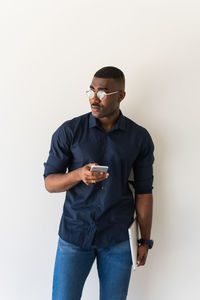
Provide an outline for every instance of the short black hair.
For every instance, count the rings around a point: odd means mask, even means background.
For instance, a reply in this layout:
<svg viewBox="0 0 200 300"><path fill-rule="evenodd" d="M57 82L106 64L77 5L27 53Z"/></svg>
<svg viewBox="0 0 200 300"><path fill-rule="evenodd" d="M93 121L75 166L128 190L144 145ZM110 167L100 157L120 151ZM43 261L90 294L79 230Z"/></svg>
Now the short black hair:
<svg viewBox="0 0 200 300"><path fill-rule="evenodd" d="M107 66L105 67L104 67L98 70L94 75L94 77L103 78L112 78L120 82L125 86L125 78L124 74L120 69L113 66Z"/></svg>

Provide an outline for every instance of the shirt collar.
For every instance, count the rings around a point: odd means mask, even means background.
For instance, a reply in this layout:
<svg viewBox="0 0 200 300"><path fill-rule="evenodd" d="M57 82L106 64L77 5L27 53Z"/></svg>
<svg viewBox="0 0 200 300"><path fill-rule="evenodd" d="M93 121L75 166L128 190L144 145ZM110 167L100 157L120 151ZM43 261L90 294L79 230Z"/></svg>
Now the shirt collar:
<svg viewBox="0 0 200 300"><path fill-rule="evenodd" d="M112 131L116 129L126 130L126 122L125 117L122 113L120 109L120 113L119 117L116 122L114 126L111 130ZM92 113L90 113L89 118L89 128L96 127L98 127L102 129L102 127L98 119L93 116Z"/></svg>

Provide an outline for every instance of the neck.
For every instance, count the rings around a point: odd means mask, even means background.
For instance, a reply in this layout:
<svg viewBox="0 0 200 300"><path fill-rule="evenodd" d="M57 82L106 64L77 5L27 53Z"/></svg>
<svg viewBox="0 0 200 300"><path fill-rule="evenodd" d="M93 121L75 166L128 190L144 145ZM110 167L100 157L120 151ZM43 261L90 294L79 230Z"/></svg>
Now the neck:
<svg viewBox="0 0 200 300"><path fill-rule="evenodd" d="M101 124L102 127L107 131L108 131L113 128L120 114L120 110L119 109L111 115L107 117L99 118L99 120Z"/></svg>

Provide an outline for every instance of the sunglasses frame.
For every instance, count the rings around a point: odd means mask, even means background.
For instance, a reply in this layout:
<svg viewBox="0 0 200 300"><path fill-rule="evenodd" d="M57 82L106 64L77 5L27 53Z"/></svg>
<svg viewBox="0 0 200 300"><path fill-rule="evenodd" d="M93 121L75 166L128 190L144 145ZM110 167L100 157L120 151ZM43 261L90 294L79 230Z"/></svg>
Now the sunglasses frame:
<svg viewBox="0 0 200 300"><path fill-rule="evenodd" d="M102 101L104 97L110 95L120 92L121 91L110 92L112 93L107 93L103 91L94 92L94 91L90 89L90 90L86 91L86 93L89 99L91 99L95 96L95 92L96 93L99 100ZM94 93L92 97L90 98L88 94L91 90L93 92ZM103 94L103 96L101 99L98 95L99 92Z"/></svg>

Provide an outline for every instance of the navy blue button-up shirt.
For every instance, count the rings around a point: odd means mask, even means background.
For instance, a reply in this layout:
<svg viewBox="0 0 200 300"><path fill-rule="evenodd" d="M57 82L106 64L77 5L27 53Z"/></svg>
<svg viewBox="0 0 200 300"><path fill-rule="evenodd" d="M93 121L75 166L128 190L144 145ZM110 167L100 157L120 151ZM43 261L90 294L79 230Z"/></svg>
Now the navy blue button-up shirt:
<svg viewBox="0 0 200 300"><path fill-rule="evenodd" d="M147 130L123 115L120 110L120 115L114 127L109 131L105 131L101 126L99 120L93 117L92 113L88 113L64 122L53 134L48 158L45 164L44 178L50 174L69 172L90 163L95 163L108 166L109 177L102 181L88 186L82 181L67 191L58 233L60 237L66 241L87 249L94 245L98 247L105 247L110 246L128 239L128 229L133 220L135 205L134 197L129 187L128 180L132 168L134 175L134 184L135 194L139 194L152 193L154 154L153 156L154 145L150 135Z"/></svg>

